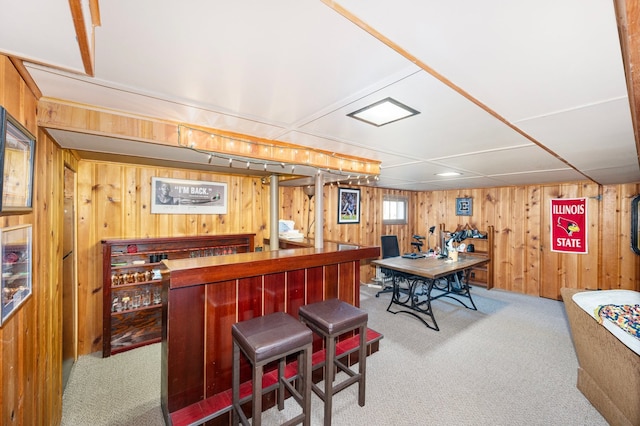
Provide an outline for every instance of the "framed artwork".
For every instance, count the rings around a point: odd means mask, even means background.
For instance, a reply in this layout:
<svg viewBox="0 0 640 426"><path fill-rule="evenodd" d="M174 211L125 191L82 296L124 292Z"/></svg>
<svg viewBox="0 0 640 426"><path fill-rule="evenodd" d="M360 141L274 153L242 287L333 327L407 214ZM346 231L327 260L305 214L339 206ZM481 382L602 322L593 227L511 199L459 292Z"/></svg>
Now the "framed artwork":
<svg viewBox="0 0 640 426"><path fill-rule="evenodd" d="M0 326L32 295L32 225L21 225L0 229L0 256L2 260L2 275L0 279L0 286L2 301L0 308Z"/></svg>
<svg viewBox="0 0 640 426"><path fill-rule="evenodd" d="M636 255L640 255L640 195L636 195L631 202L631 249Z"/></svg>
<svg viewBox="0 0 640 426"><path fill-rule="evenodd" d="M461 216L471 216L472 214L472 198L456 198L456 215Z"/></svg>
<svg viewBox="0 0 640 426"><path fill-rule="evenodd" d="M360 189L338 188L338 224L360 223Z"/></svg>
<svg viewBox="0 0 640 426"><path fill-rule="evenodd" d="M32 210L35 137L28 132L19 122L9 115L5 108L0 107L0 167L2 171L0 193L0 213L17 213L28 212Z"/></svg>
<svg viewBox="0 0 640 426"><path fill-rule="evenodd" d="M152 177L151 186L151 214L227 214L227 184L218 182L198 181L156 177Z"/></svg>

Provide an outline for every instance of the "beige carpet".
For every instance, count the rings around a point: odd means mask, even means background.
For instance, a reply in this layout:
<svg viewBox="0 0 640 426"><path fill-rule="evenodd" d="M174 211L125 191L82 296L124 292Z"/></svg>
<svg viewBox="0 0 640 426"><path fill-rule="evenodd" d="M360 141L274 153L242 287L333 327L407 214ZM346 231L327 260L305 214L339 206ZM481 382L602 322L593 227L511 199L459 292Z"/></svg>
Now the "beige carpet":
<svg viewBox="0 0 640 426"><path fill-rule="evenodd" d="M441 332L430 330L412 316L386 312L390 294L374 297L376 289L362 286L361 306L369 312L369 326L385 335L379 351L367 359L367 396L365 408L357 406L357 386L352 386L334 398L333 425L346 425L607 425L605 421L575 387L577 363L562 302L494 290L472 289L478 311L472 311L444 298L432 303ZM103 359L97 354L81 357L74 367L63 400L63 425L163 425L160 407L160 345L156 344ZM289 400L283 413L274 408L265 413L263 424L272 425L295 410L295 403ZM312 425L322 425L322 402L314 395L312 403Z"/></svg>

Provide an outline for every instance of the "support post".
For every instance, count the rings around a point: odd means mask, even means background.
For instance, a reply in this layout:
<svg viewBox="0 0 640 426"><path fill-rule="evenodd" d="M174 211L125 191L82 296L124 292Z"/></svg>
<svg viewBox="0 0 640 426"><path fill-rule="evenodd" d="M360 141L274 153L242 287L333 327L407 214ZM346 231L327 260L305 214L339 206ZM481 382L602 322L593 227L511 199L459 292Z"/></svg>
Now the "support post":
<svg viewBox="0 0 640 426"><path fill-rule="evenodd" d="M279 183L277 175L271 175L270 182L270 236L269 240L270 244L270 250L279 250Z"/></svg>
<svg viewBox="0 0 640 426"><path fill-rule="evenodd" d="M323 248L323 240L324 242L323 233L324 224L323 213L324 210L323 205L323 179L322 172L318 171L315 178L315 224L315 248Z"/></svg>

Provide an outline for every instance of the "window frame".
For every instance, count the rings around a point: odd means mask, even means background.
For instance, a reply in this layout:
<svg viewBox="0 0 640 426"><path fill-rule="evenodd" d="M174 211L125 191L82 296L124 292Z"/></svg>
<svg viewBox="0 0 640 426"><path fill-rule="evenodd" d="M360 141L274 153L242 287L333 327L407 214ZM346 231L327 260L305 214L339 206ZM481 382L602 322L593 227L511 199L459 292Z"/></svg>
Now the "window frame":
<svg viewBox="0 0 640 426"><path fill-rule="evenodd" d="M383 195L382 206L382 221L383 225L404 225L408 224L409 209L409 198L406 196ZM404 206L404 218L389 219L385 218L385 203L392 203L396 204L395 210L397 215L398 211L397 204L401 202Z"/></svg>

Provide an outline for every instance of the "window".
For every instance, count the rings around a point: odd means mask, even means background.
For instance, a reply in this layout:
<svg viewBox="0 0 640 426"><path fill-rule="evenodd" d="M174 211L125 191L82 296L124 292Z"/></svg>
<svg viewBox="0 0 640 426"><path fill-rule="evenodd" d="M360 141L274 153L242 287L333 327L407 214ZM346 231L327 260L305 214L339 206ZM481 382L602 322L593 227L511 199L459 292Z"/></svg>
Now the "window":
<svg viewBox="0 0 640 426"><path fill-rule="evenodd" d="M387 225L394 224L407 224L408 208L408 197L392 196L384 196L383 198L383 224Z"/></svg>

